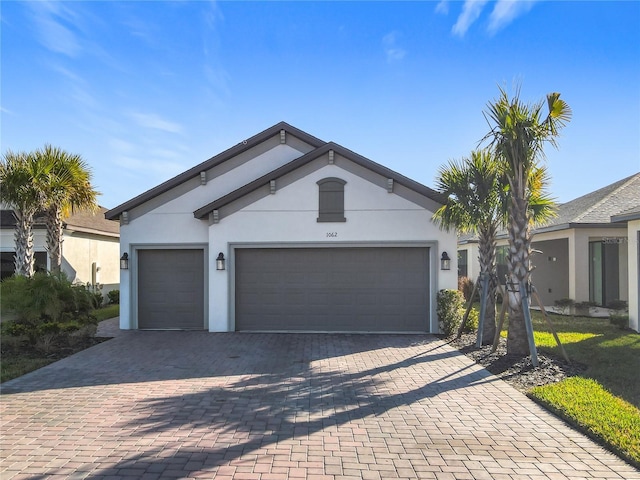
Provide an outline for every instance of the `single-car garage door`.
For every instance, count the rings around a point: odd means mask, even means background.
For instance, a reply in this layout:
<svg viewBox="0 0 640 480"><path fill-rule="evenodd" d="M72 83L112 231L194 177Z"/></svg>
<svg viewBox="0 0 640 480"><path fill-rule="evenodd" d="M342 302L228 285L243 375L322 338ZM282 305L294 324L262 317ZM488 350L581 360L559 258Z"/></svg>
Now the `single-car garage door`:
<svg viewBox="0 0 640 480"><path fill-rule="evenodd" d="M235 308L236 330L263 331L429 332L429 248L345 248L236 249L236 279Z"/></svg>
<svg viewBox="0 0 640 480"><path fill-rule="evenodd" d="M205 328L204 321L204 251L200 249L160 249L156 250L138 250L138 329L176 329L201 330Z"/></svg>

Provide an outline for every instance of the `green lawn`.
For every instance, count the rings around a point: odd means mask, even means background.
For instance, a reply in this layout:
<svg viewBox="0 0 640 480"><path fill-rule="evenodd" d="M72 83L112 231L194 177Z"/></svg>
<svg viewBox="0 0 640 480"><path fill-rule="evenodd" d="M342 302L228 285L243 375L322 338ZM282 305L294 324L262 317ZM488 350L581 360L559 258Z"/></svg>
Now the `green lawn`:
<svg viewBox="0 0 640 480"><path fill-rule="evenodd" d="M95 311L94 310L94 315L100 323L101 321L119 316L119 304L115 304L113 305L109 305Z"/></svg>
<svg viewBox="0 0 640 480"><path fill-rule="evenodd" d="M550 319L571 361L575 361L588 366L583 376L595 380L615 395L640 408L640 334L629 330L622 330L610 324L608 319L551 315ZM560 351L546 323L539 312L534 311L532 317L534 328L536 345L542 350L550 351L560 356Z"/></svg>
<svg viewBox="0 0 640 480"><path fill-rule="evenodd" d="M570 378L560 382L533 389L529 395L587 433L599 439L636 465L640 467L640 334L611 325L608 319L551 315L550 320L571 361L586 365L586 371L579 377ZM541 313L534 311L532 315L535 342L540 351L549 351L561 357L561 353L550 330Z"/></svg>

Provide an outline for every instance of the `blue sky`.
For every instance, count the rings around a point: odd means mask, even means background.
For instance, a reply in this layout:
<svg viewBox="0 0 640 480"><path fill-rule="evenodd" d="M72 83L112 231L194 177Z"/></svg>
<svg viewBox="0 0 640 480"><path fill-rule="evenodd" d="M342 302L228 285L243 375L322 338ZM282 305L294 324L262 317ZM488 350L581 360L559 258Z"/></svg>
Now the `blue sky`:
<svg viewBox="0 0 640 480"><path fill-rule="evenodd" d="M110 209L282 120L324 140L333 141L431 187L439 165L469 155L489 129L483 114L489 101L497 97L499 85L512 93L519 84L523 101L541 101L548 92L558 91L573 109L573 119L562 132L559 150L547 148L547 162L552 177L551 192L561 203L640 171L640 2L476 1L350 2L220 2L192 1L82 2L1 2L1 151L30 151L49 143L80 155L91 165L101 204Z"/></svg>

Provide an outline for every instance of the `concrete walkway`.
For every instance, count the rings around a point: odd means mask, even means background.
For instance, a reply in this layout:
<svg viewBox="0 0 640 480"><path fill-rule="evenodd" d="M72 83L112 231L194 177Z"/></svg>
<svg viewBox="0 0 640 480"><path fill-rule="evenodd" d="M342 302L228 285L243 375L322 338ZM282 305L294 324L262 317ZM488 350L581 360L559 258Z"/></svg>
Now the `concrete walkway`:
<svg viewBox="0 0 640 480"><path fill-rule="evenodd" d="M260 334L188 332L151 332L127 331L113 339L3 385L0 406L1 455L0 479L84 478L145 479L165 478L276 479L532 479L640 479L640 472L562 422L440 340L426 335L392 335Z"/></svg>

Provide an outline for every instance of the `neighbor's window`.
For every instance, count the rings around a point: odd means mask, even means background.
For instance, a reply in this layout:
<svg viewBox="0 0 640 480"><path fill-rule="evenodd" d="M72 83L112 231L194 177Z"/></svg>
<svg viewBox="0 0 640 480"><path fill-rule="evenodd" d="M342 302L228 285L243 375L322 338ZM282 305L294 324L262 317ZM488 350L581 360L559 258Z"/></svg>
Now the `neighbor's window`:
<svg viewBox="0 0 640 480"><path fill-rule="evenodd" d="M468 254L467 250L460 250L456 253L458 253L458 277L467 277L468 273L468 267L467 260Z"/></svg>
<svg viewBox="0 0 640 480"><path fill-rule="evenodd" d="M15 271L14 258L14 252L0 252L0 278L3 280L13 275ZM47 261L48 253L37 251L33 253L35 258L34 265L34 271L47 271Z"/></svg>
<svg viewBox="0 0 640 480"><path fill-rule="evenodd" d="M346 182L338 178L326 178L317 182L319 189L319 215L317 219L318 222L345 222L344 211L344 186Z"/></svg>

